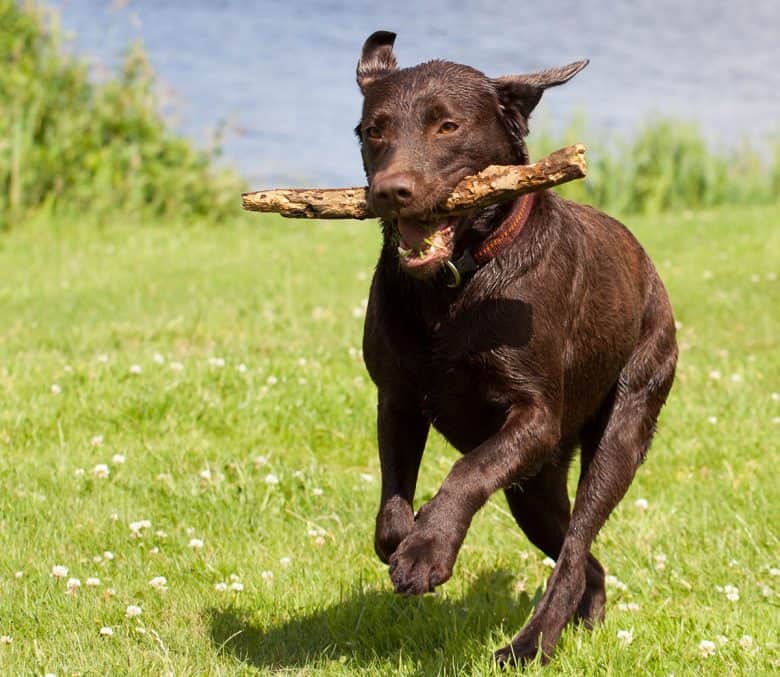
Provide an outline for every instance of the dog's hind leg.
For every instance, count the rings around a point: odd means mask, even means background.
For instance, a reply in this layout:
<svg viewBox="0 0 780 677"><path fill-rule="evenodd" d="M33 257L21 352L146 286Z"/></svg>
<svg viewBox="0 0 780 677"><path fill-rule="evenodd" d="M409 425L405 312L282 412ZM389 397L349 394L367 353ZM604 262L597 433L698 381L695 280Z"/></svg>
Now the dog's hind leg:
<svg viewBox="0 0 780 677"><path fill-rule="evenodd" d="M603 433L589 461L584 467L567 533L546 591L525 628L505 647L496 653L497 660L501 663L532 660L541 648L543 662L549 659L564 627L582 602L586 587L586 564L592 542L614 508L623 497L650 444L658 415L672 384L677 354L671 317L668 321L650 328L621 373Z"/></svg>
<svg viewBox="0 0 780 677"><path fill-rule="evenodd" d="M559 556L570 522L570 504L567 487L568 460L565 453L561 461L545 464L537 475L507 489L505 493L511 511L516 521L531 542L555 561ZM588 554L586 565L586 588L576 614L588 628L602 620L605 600L603 568L592 554Z"/></svg>

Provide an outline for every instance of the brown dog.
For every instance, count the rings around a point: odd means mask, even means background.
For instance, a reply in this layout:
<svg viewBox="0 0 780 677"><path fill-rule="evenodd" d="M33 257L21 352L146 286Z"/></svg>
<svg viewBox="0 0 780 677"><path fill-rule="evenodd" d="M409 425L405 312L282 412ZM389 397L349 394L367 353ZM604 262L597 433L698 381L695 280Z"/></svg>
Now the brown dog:
<svg viewBox="0 0 780 677"><path fill-rule="evenodd" d="M356 72L365 99L358 132L369 186L369 204L382 219L384 242L370 292L363 347L367 368L378 389L378 439L382 473L381 503L376 522L375 547L399 594L424 594L449 579L458 552L474 514L496 490L503 489L515 519L531 541L557 562L546 590L526 627L495 656L502 662L549 658L566 623L575 616L589 626L605 617L604 569L590 552L594 538L628 488L649 447L659 412L672 384L677 356L673 316L667 294L649 258L627 228L603 213L544 192L462 218L436 222L435 209L460 179L493 164L528 163L525 141L528 118L546 88L566 82L586 65L587 61L532 74L491 79L471 67L437 60L399 71L393 53L394 33L376 32L366 41ZM413 500L420 461L431 424L462 453L433 499L414 513ZM580 480L572 512L566 486L567 470L576 448L581 448Z"/></svg>

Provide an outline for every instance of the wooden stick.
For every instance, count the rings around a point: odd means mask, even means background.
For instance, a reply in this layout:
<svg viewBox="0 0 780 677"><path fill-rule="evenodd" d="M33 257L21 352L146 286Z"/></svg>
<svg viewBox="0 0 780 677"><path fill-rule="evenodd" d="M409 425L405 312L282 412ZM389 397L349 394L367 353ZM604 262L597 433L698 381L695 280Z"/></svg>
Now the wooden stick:
<svg viewBox="0 0 780 677"><path fill-rule="evenodd" d="M438 210L436 214L453 214L462 213L513 199L524 194L544 189L586 176L585 149L581 143L558 150L532 165L492 165L476 175L467 177L460 181ZM276 189L242 194L242 205L245 210L279 213L285 217L331 219L362 219L375 217L367 205L367 187L337 189Z"/></svg>

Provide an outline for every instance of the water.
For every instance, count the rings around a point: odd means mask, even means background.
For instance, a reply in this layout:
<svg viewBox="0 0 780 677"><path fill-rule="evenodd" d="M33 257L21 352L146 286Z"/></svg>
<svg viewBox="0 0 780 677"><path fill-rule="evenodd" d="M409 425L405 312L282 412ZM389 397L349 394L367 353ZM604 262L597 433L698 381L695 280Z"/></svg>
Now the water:
<svg viewBox="0 0 780 677"><path fill-rule="evenodd" d="M780 129L780 3L776 0L727 1L645 0L597 3L557 0L536 3L512 1L400 0L371 3L210 0L61 0L51 3L60 9L63 26L77 34L73 48L98 67L113 66L130 41L142 39L165 90L176 98L177 128L203 144L219 123L227 123L226 159L239 168L253 187L289 185L360 185L364 182L358 149L352 130L359 117L360 97L353 76L362 41L377 28L397 32L396 53L401 67L436 57L470 64L493 76L561 65L587 56L591 65L568 84L547 92L535 116L556 130L581 111L594 130L593 139L582 139L586 144L630 132L653 115L672 116L697 122L713 144L729 146L746 136L756 143Z"/></svg>

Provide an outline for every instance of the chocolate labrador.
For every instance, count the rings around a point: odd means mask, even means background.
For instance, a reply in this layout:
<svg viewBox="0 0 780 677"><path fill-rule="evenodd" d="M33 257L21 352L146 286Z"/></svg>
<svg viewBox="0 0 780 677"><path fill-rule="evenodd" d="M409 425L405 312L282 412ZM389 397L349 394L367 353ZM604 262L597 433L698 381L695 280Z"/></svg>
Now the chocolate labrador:
<svg viewBox="0 0 780 677"><path fill-rule="evenodd" d="M530 161L524 141L529 117L545 89L565 83L587 65L587 60L530 74L491 78L469 66L438 60L399 70L393 51L395 34L380 30L366 40L357 68L357 81L365 99L357 130L369 185L368 204L381 219L383 243L371 288L363 339L364 362L378 390L378 441L382 475L381 502L376 522L375 550L388 565L395 591L406 595L427 593L447 581L474 514L498 489L504 492L514 518L532 543L557 562L545 591L525 628L495 656L501 663L550 658L564 626L575 616L589 627L605 617L604 569L590 551L597 533L628 488L649 447L658 416L672 385L677 356L673 313L664 286L643 248L622 224L602 212L543 191L459 218L441 218L436 209L460 179L494 164L521 164ZM430 425L463 454L453 466L436 495L415 514L413 502L418 472ZM576 449L580 449L580 476L572 511L567 490L567 472Z"/></svg>

